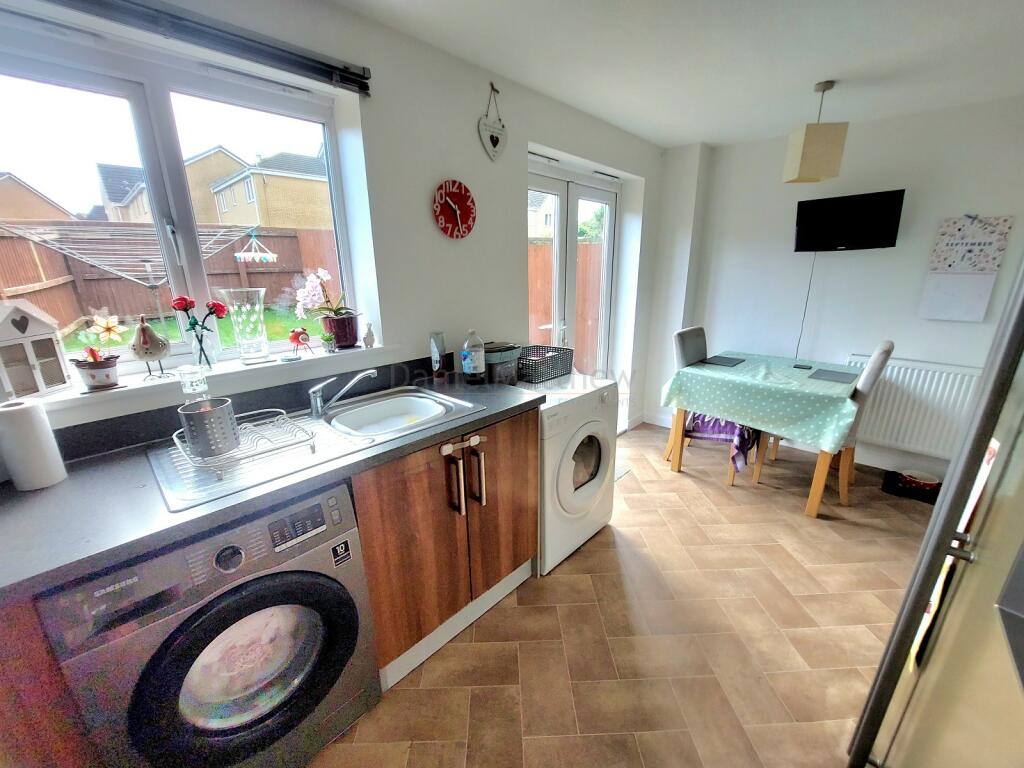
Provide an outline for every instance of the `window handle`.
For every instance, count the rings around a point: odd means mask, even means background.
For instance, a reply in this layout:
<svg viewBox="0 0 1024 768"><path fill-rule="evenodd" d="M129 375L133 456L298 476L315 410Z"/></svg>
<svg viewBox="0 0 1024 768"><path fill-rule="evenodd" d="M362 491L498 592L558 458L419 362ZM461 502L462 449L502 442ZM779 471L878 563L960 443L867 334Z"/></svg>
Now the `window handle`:
<svg viewBox="0 0 1024 768"><path fill-rule="evenodd" d="M165 221L165 230L172 245L174 253L175 261L179 267L182 267L183 265L179 248L177 233L175 226L172 220L169 219Z"/></svg>

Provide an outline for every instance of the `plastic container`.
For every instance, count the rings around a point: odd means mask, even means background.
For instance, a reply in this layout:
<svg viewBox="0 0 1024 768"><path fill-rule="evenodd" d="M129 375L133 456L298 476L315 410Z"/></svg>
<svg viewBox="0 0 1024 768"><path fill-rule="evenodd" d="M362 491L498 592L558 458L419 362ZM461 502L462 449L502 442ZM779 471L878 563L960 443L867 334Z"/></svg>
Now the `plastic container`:
<svg viewBox="0 0 1024 768"><path fill-rule="evenodd" d="M518 376L519 380L530 383L538 383L569 374L572 370L573 352L572 348L565 348L540 345L524 347L518 361Z"/></svg>
<svg viewBox="0 0 1024 768"><path fill-rule="evenodd" d="M485 346L485 356L486 378L487 382L510 385L515 385L518 380L518 359L523 349L518 345L506 342L487 342Z"/></svg>
<svg viewBox="0 0 1024 768"><path fill-rule="evenodd" d="M470 329L464 342L460 353L461 369L466 382L472 384L481 384L486 382L485 346L483 341L474 329Z"/></svg>

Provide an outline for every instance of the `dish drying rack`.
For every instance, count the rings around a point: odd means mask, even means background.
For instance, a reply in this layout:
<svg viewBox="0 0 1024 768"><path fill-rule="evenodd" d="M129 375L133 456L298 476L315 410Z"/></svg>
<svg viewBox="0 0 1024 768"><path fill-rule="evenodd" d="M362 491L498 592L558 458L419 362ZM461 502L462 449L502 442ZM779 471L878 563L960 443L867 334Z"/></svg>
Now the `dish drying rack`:
<svg viewBox="0 0 1024 768"><path fill-rule="evenodd" d="M223 480L224 472L246 462L275 453L306 445L312 454L316 451L313 433L288 417L283 409L262 409L241 414L236 417L240 442L239 447L218 456L206 458L195 456L190 453L184 429L177 430L171 437L184 458L195 468L213 472L218 481Z"/></svg>

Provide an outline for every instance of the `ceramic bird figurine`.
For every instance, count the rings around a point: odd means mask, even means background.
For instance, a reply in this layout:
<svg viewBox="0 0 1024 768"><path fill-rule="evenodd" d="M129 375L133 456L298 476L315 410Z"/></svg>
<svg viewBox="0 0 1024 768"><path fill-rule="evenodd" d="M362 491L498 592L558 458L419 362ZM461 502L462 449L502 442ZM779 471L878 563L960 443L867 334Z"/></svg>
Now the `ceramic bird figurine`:
<svg viewBox="0 0 1024 768"><path fill-rule="evenodd" d="M309 335L306 329L301 327L290 330L289 340L293 346L293 353L296 358L299 356L300 348L304 346L312 355L312 350L309 344Z"/></svg>
<svg viewBox="0 0 1024 768"><path fill-rule="evenodd" d="M136 358L146 364L148 372L148 377L153 377L151 362L157 362L160 372L158 379L168 376L162 366L162 360L170 353L170 342L168 338L159 334L146 321L144 316L140 316L139 322L129 346L130 350Z"/></svg>

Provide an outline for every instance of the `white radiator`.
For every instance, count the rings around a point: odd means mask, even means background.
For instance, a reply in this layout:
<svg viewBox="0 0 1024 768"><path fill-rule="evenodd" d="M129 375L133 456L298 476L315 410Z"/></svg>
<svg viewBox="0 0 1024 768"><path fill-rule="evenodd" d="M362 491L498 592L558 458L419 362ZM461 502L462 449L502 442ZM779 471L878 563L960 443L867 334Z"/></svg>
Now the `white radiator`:
<svg viewBox="0 0 1024 768"><path fill-rule="evenodd" d="M892 357L869 400L858 429L857 440L943 459L950 459L963 436L981 368L942 364L896 358ZM868 355L850 354L847 365L864 367L869 359Z"/></svg>

